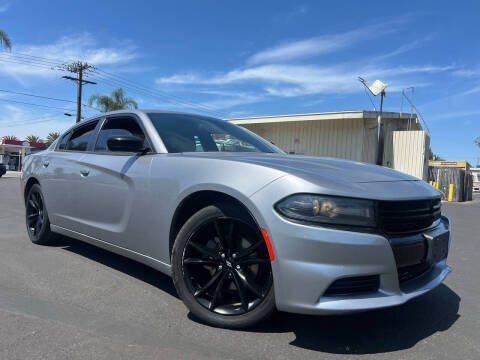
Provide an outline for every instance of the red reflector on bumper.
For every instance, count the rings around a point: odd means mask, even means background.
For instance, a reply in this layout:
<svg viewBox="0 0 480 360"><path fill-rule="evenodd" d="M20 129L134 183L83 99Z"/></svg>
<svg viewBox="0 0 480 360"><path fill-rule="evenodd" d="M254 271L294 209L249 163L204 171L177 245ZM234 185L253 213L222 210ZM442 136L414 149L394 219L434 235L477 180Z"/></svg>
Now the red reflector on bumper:
<svg viewBox="0 0 480 360"><path fill-rule="evenodd" d="M275 258L272 246L270 241L269 236L266 230L262 228L261 231L264 239L267 246L268 251L271 262L273 262Z"/></svg>

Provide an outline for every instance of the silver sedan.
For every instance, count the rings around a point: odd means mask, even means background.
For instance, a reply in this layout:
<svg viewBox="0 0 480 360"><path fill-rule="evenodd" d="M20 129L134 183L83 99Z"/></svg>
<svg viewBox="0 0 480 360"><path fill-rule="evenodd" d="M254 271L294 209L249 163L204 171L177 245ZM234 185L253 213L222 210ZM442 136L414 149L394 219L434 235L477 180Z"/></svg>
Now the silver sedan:
<svg viewBox="0 0 480 360"><path fill-rule="evenodd" d="M28 156L23 165L21 181L25 201L27 232L35 244L47 244L60 234L75 238L139 261L172 276L180 298L197 318L212 325L231 328L247 327L264 319L275 310L311 314L324 314L359 311L398 305L429 291L441 283L450 270L446 263L450 240L449 220L442 215L440 193L427 183L390 169L346 160L287 155L273 145L249 131L225 121L192 114L152 111L117 111L84 121L72 127L46 150Z"/></svg>

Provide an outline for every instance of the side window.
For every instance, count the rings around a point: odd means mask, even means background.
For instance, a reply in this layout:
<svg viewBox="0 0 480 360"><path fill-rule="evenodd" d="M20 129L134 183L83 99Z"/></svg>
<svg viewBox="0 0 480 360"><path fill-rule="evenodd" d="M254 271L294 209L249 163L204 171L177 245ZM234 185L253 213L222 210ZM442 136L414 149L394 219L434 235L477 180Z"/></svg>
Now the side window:
<svg viewBox="0 0 480 360"><path fill-rule="evenodd" d="M69 132L65 134L64 134L62 138L60 139L58 147L58 150L66 150L66 147L68 139L70 135L70 132Z"/></svg>
<svg viewBox="0 0 480 360"><path fill-rule="evenodd" d="M98 121L95 121L88 124L81 126L74 130L72 134L67 143L66 150L77 151L86 151L90 140L93 135L96 126Z"/></svg>
<svg viewBox="0 0 480 360"><path fill-rule="evenodd" d="M146 148L149 148L148 140L146 138L144 133L135 119L130 117L120 117L118 118L111 118L107 119L99 133L99 135L95 147L95 151L102 152L109 151L107 144L107 140L112 137L117 136L134 136L139 138L143 141Z"/></svg>

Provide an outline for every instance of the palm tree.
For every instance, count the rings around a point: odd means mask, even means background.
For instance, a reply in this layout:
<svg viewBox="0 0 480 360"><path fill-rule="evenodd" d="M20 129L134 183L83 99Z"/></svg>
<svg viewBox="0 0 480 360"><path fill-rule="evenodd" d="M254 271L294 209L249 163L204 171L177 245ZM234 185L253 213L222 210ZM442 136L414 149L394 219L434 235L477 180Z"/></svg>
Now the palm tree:
<svg viewBox="0 0 480 360"><path fill-rule="evenodd" d="M46 141L46 145L48 146L52 144L60 135L60 133L58 132L50 132L47 136Z"/></svg>
<svg viewBox="0 0 480 360"><path fill-rule="evenodd" d="M474 140L474 141L476 145L480 147L480 136L478 137Z"/></svg>
<svg viewBox="0 0 480 360"><path fill-rule="evenodd" d="M125 97L124 92L122 88L118 88L111 92L110 96L99 94L95 94L91 95L88 101L88 105L90 106L94 103L104 112L116 110L120 110L129 108L138 109L138 104L131 98Z"/></svg>
<svg viewBox="0 0 480 360"><path fill-rule="evenodd" d="M14 135L7 135L3 137L3 139L8 140L20 140Z"/></svg>
<svg viewBox="0 0 480 360"><path fill-rule="evenodd" d="M441 157L441 156L437 154L433 154L432 156L432 160L437 161L444 161L445 159Z"/></svg>
<svg viewBox="0 0 480 360"><path fill-rule="evenodd" d="M8 35L5 31L1 30L0 31L0 45L1 45L10 50L11 48L11 41Z"/></svg>
<svg viewBox="0 0 480 360"><path fill-rule="evenodd" d="M30 135L26 137L26 141L30 142L39 143L43 142L43 140L39 137L35 135Z"/></svg>

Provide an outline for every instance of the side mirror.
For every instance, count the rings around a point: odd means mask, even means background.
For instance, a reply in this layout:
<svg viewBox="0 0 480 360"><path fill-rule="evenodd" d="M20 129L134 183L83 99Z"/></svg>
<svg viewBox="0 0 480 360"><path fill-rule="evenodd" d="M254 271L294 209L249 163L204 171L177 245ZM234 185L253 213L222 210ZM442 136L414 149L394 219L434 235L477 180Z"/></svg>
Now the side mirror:
<svg viewBox="0 0 480 360"><path fill-rule="evenodd" d="M143 140L137 137L133 136L114 136L107 139L107 146L110 151L117 152L131 152L138 153L144 151L144 144Z"/></svg>

